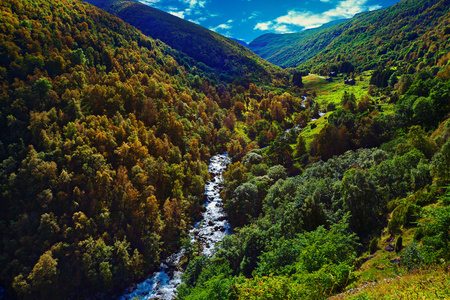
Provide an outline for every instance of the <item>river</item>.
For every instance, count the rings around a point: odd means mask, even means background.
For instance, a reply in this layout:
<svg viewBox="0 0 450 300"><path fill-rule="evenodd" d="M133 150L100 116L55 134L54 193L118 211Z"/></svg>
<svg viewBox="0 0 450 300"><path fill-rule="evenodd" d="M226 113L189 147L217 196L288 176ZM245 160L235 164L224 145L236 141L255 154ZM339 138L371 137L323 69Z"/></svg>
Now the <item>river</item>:
<svg viewBox="0 0 450 300"><path fill-rule="evenodd" d="M200 243L202 247L202 255L212 255L215 244L223 239L226 235L230 233L231 229L224 210L222 200L219 195L220 189L220 185L223 181L222 173L231 162L230 158L226 154L211 156L208 170L211 175L211 180L205 184L205 192L207 199L201 221L196 223L189 233L192 243ZM160 271L155 272L152 277L138 284L133 291L118 298L124 300L138 298L143 300L150 299L156 299L171 300L175 298L176 288L182 281L180 276L184 273L179 267L180 261L184 253L183 249L178 252L165 259L160 266Z"/></svg>

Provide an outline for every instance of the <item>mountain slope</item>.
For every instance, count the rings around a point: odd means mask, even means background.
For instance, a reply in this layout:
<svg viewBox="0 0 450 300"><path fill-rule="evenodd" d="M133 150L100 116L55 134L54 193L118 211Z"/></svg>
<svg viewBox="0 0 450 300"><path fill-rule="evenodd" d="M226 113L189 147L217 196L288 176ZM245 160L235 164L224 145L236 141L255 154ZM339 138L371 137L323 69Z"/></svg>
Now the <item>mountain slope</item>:
<svg viewBox="0 0 450 300"><path fill-rule="evenodd" d="M249 47L264 58L271 62L284 67L295 67L303 63L308 68L324 72L332 64L338 64L342 61L350 61L361 70L367 70L382 66L391 60L396 61L406 60L419 64L422 60L424 64L431 65L431 57L439 59L448 47L445 28L448 24L449 0L404 0L391 7L380 10L358 14L353 18L342 23L325 29L317 29L294 34L280 35L265 35L250 43Z"/></svg>
<svg viewBox="0 0 450 300"><path fill-rule="evenodd" d="M110 0L106 1L98 0L89 0L87 1L119 17L137 28L150 37L161 40L173 48L183 52L198 61L203 63L212 68L218 69L219 73L224 73L234 76L250 76L254 79L268 80L270 76L268 70L276 71L276 67L269 64L242 45L221 35L196 24L143 4L136 1Z"/></svg>
<svg viewBox="0 0 450 300"><path fill-rule="evenodd" d="M450 46L448 36L449 32L447 28L449 21L450 0L422 0L418 1L404 0L389 8L358 15L349 21L351 26L342 34L331 42L329 46L308 62L306 66L320 70L325 70L333 63L346 60L351 62L361 70L367 70L385 66L393 63L402 65L406 63L420 69L426 66L442 66L443 62L439 63L439 60L446 57Z"/></svg>
<svg viewBox="0 0 450 300"><path fill-rule="evenodd" d="M198 218L204 198L204 183L209 176L206 163L211 153L224 152L231 139L238 150L246 149L247 144L243 139L237 141L231 125L224 126L231 103L249 93L242 85L225 85L202 64L162 43L145 36L135 28L116 17L87 3L76 0L6 0L0 2L0 192L0 285L5 287L11 299L85 299L102 292L95 298L110 298L108 292L117 291L152 271L164 257L179 249L190 225ZM233 114L226 123L231 124L235 118ZM255 62L257 70L266 70ZM258 86L250 85L252 89L258 92ZM287 86L287 79L278 81Z"/></svg>
<svg viewBox="0 0 450 300"><path fill-rule="evenodd" d="M311 58L326 47L332 40L340 35L348 27L344 26L339 27L334 25L340 24L346 20L338 20L323 25L317 28L311 29L296 33L282 34L266 34L259 37L254 40L248 45L249 49L268 61L274 64L285 68L290 67L294 67Z"/></svg>

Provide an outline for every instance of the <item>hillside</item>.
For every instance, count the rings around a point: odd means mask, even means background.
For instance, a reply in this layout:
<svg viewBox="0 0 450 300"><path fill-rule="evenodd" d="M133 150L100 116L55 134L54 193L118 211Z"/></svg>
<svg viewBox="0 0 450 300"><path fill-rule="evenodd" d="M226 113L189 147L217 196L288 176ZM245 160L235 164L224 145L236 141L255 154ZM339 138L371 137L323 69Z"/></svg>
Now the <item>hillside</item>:
<svg viewBox="0 0 450 300"><path fill-rule="evenodd" d="M147 37L126 22L87 3L75 0L7 0L0 3L0 215L0 285L6 287L8 297L26 299L85 299L94 295L104 298L152 272L164 257L179 249L191 225L199 216L204 198L204 183L208 178L207 165L210 155L233 147L244 152L249 143L239 139L232 126L235 119L233 105L251 91L261 91L261 87L226 84L202 64L160 42ZM270 82L270 88L288 84L288 78L282 77ZM265 68L255 63L256 72Z"/></svg>
<svg viewBox="0 0 450 300"><path fill-rule="evenodd" d="M89 0L87 1L119 17L140 30L145 34L155 39L158 39L175 49L185 53L199 62L201 62L212 68L217 69L221 76L228 74L234 77L238 76L243 77L250 76L252 81L261 80L268 82L273 74L268 71L276 71L277 67L269 64L239 43L198 25L136 1L128 0L109 0L105 1L101 0Z"/></svg>
<svg viewBox="0 0 450 300"><path fill-rule="evenodd" d="M448 1L404 1L388 9L359 15L335 28L353 24L316 56L300 66L302 88L301 111L289 112L289 95L277 98L286 114L272 120L279 133L272 142L266 143L268 124L240 125L247 137L258 142L261 148L253 150L231 165L224 174L225 187L221 195L236 234L224 238L214 258L198 257L190 261L178 291L181 299L408 299L446 299L450 297L449 283L450 167L450 101L449 26ZM270 113L262 100L259 107L261 116ZM330 71L346 73L332 78L322 77ZM291 122L292 128L286 132L285 125Z"/></svg>
<svg viewBox="0 0 450 300"><path fill-rule="evenodd" d="M271 62L284 67L296 67L300 65L316 72L325 72L330 69L332 65L337 65L341 62L348 61L358 66L358 70L368 70L383 67L390 61L399 61L432 66L435 61L441 58L448 46L445 27L448 23L449 1L445 0L405 0L391 7L380 10L358 14L351 19L332 27L320 30L307 31L295 34L262 36L250 44L250 48Z"/></svg>
<svg viewBox="0 0 450 300"><path fill-rule="evenodd" d="M146 35L114 15L85 2L74 0L3 0L0 5L0 208L0 296L17 299L115 299L152 274L170 254L183 253L173 270L186 269L176 291L178 299L323 299L334 298L375 299L416 295L420 298L450 298L449 280L450 242L450 73L448 1L404 1L390 9L399 16L398 24L386 21L384 15L376 22L376 12L357 15L353 21L369 22L364 32L350 29L333 41L342 56L323 52L302 67L324 74L332 70L347 73L330 79L304 71L277 69L266 62L246 64L246 56L237 56L243 65L228 61L223 72ZM232 230L214 249L214 256L201 255L207 244L200 238L193 243L189 233L205 209L205 182L221 173L208 174L207 164L211 156L224 152L232 161L224 173L220 199L212 208L226 211ZM370 23L385 25L384 35L400 39L384 39L381 28L372 28ZM210 220L212 236L223 229ZM235 47L218 47L232 58ZM355 46L343 38L346 34L355 38ZM396 42L393 52L385 45ZM373 59L367 61L363 48Z"/></svg>
<svg viewBox="0 0 450 300"><path fill-rule="evenodd" d="M412 65L416 71L426 67L441 66L445 65L448 59L447 54L450 46L448 36L450 32L448 28L450 4L449 0L423 0L417 1L405 0L389 8L356 16L351 21L351 27L340 36L332 41L328 47L315 57L305 64L319 71L345 60L357 65L359 70L367 70L386 67L392 65L397 65L401 66Z"/></svg>
<svg viewBox="0 0 450 300"><path fill-rule="evenodd" d="M224 174L225 187L221 194L235 233L224 238L214 257L199 256L190 261L177 294L182 299L405 299L413 295L421 299L447 299L450 295L448 272L449 268L450 180L450 65L433 74L432 68L425 68L414 74L408 74L402 69L371 70L357 74L355 85L344 84L344 78L337 78L330 82L316 75L303 76L303 82L306 92L301 112L290 112L271 122L281 129L272 142L266 143L269 124L260 121L251 126L245 124L242 132L259 143L262 148L253 150L231 165ZM283 95L276 101L289 111L289 95ZM269 113L262 100L259 108L261 115ZM285 131L284 123L293 122L291 131Z"/></svg>
<svg viewBox="0 0 450 300"><path fill-rule="evenodd" d="M342 34L349 25L336 26L339 24L345 22L345 20L338 20L323 25L317 28L305 30L297 33L279 34L266 34L259 37L254 40L248 45L249 49L268 61L284 68L295 67L313 57L328 46L332 40Z"/></svg>

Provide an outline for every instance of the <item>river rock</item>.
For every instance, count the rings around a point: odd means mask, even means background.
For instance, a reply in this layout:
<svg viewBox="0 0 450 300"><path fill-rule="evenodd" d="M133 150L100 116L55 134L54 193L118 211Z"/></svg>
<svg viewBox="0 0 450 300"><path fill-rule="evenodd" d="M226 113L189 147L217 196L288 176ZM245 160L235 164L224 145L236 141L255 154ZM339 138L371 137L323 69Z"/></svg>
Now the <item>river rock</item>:
<svg viewBox="0 0 450 300"><path fill-rule="evenodd" d="M389 244L389 245L385 247L385 250L389 252L395 251L394 250L394 246L391 244Z"/></svg>
<svg viewBox="0 0 450 300"><path fill-rule="evenodd" d="M219 193L222 186L222 173L232 161L225 155L212 156L211 158L208 170L211 175L211 179L205 185L205 193L203 197L203 203L208 204L199 207L197 212L203 216L203 221L198 223L196 228L192 227L191 231L193 242L198 244L200 254L207 255L212 255L215 243L223 238L223 234L218 234L218 231L226 232L226 228L222 224L228 224L224 210L216 207L223 207L222 200ZM176 294L176 288L181 281L180 277L187 261L182 252L178 252L170 257L166 258L161 264L159 271L155 272L152 277L137 285L133 291L127 290L123 298L128 299L140 297L146 299L174 299Z"/></svg>
<svg viewBox="0 0 450 300"><path fill-rule="evenodd" d="M399 258L395 258L389 261L394 264L399 264L401 261L401 259Z"/></svg>

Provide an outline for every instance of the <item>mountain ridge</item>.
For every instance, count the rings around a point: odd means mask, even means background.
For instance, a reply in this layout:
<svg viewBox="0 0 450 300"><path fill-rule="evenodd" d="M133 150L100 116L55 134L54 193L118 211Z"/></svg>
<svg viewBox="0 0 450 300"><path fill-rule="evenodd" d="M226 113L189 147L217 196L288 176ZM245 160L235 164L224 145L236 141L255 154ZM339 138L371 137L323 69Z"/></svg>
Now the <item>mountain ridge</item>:
<svg viewBox="0 0 450 300"><path fill-rule="evenodd" d="M249 48L271 62L284 68L289 67L299 67L318 70L318 65L324 65L334 63L338 63L337 59L346 59L357 65L356 60L363 55L365 61L360 63L361 70L367 70L389 61L382 59L383 51L392 52L387 54L394 60L400 60L406 53L402 53L403 56L395 57L393 52L397 42L404 40L406 33L412 33L408 38L413 42L420 39L420 35L413 36L414 32L423 34L428 30L434 30L437 25L438 19L442 17L448 9L450 2L446 0L422 0L416 1L404 0L392 6L377 10L357 14L352 18L341 23L327 28L285 35L263 35L249 44ZM407 51L406 46L396 50ZM375 63L370 62L374 58L379 61ZM379 48L385 48L380 51L372 51ZM432 18L428 17L429 13L433 14Z"/></svg>
<svg viewBox="0 0 450 300"><path fill-rule="evenodd" d="M321 34L325 35L329 33L335 36L340 33L325 31L329 28L347 21L347 19L341 19L324 24L319 27L305 30L300 32L283 34L269 33L262 35L251 42L248 47L252 51L271 62L284 68L297 66L298 64L311 58L321 50L326 47L327 43L317 43L318 39L316 34ZM298 58L292 53L302 52ZM304 46L301 44L307 44Z"/></svg>
<svg viewBox="0 0 450 300"><path fill-rule="evenodd" d="M196 60L231 76L243 76L248 75L247 69L253 69L253 80L262 80L269 81L272 73L278 72L277 67L267 62L239 43L210 30L199 25L177 17L165 12L133 0L109 0L105 1L97 0L88 0L88 2L117 16L139 29L145 34L154 38L162 41L173 48L186 54ZM270 70L273 72L266 72Z"/></svg>

